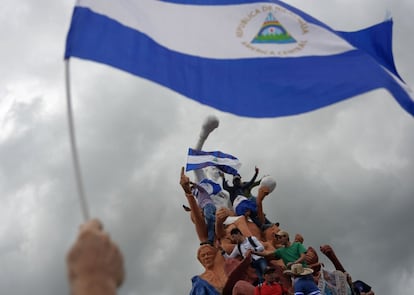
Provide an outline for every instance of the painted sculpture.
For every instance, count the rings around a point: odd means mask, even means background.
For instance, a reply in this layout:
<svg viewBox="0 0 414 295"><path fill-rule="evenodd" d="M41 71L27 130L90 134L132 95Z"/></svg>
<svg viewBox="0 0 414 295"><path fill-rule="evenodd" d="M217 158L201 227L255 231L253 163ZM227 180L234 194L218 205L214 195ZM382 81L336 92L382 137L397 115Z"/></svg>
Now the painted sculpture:
<svg viewBox="0 0 414 295"><path fill-rule="evenodd" d="M276 188L276 183L272 177L267 176L260 179L257 197L252 197L250 193L246 198L255 202L257 209L257 219L267 226L259 228L251 219L249 214L236 215L229 198L229 194L223 189L214 193L201 183L206 179L219 184L220 171L213 167L205 169L194 170L195 177L194 182L184 173L184 167L181 171L180 184L187 200L187 205L182 205L190 214L195 230L200 242L200 246L197 252L197 258L206 270L201 274L193 277L190 295L215 295L219 294L232 295L253 295L257 277L251 265L251 256L249 255L242 259L224 258L223 253L231 253L235 246L230 234L231 230L237 227L245 237L254 236L259 239L267 251L273 251L279 246L275 235L279 230L278 223L274 224L267 221L263 210L263 200ZM211 116L204 121L195 149L201 150L209 134L219 125L217 117ZM215 220L214 241L209 234L209 221L200 203L213 203L215 207ZM274 267L281 282L287 289L291 287L290 278L282 275L286 267L281 259L268 261L269 266ZM315 251L309 251L307 258L311 265L318 265L318 259ZM256 176L259 169L256 168ZM210 192L208 197L206 191Z"/></svg>

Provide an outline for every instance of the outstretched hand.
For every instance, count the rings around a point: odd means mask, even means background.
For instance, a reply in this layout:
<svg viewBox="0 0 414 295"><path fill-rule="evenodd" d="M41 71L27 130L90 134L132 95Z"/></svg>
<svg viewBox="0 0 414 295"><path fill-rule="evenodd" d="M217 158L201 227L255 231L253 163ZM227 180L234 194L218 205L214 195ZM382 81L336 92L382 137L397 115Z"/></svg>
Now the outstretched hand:
<svg viewBox="0 0 414 295"><path fill-rule="evenodd" d="M191 184L189 177L185 175L184 171L184 167L181 168L180 184L183 189L185 193L190 194L191 194L191 188L190 184Z"/></svg>
<svg viewBox="0 0 414 295"><path fill-rule="evenodd" d="M333 250L331 246L326 244L325 245L321 245L320 248L320 250L323 254L328 255L334 252L333 251Z"/></svg>
<svg viewBox="0 0 414 295"><path fill-rule="evenodd" d="M223 207L216 211L216 223L219 224L223 224L227 217L231 215L231 211L227 208Z"/></svg>

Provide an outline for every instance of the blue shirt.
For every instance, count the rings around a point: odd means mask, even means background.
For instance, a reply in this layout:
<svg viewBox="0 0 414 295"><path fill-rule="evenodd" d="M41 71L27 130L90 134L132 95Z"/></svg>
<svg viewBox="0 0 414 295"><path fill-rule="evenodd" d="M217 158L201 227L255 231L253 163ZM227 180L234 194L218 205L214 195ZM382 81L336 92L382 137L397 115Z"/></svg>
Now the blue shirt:
<svg viewBox="0 0 414 295"><path fill-rule="evenodd" d="M294 294L297 295L321 295L321 293L319 289L314 281L312 276L310 275L309 275L301 277L297 277L294 282Z"/></svg>

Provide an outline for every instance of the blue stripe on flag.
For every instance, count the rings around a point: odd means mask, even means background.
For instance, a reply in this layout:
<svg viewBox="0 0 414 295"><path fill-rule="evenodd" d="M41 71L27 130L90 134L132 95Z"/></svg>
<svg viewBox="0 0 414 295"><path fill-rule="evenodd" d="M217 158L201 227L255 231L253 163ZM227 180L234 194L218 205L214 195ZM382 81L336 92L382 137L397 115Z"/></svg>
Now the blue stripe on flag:
<svg viewBox="0 0 414 295"><path fill-rule="evenodd" d="M338 32L340 35L354 46L366 52L372 57L379 63L390 71L402 80L397 72L394 61L392 51L392 26L393 24L391 20L387 20L387 21L359 31L355 32Z"/></svg>
<svg viewBox="0 0 414 295"><path fill-rule="evenodd" d="M236 175L241 164L237 158L233 156L219 151L214 151L210 152L195 150L189 147L188 152L188 158L186 166L186 171L195 170L205 168L209 166L214 166L224 172L229 174Z"/></svg>
<svg viewBox="0 0 414 295"><path fill-rule="evenodd" d="M226 165L217 165L216 163L212 162L203 162L205 163L195 164L186 164L186 171L196 170L199 169L205 168L209 166L214 166L225 173L233 175L236 175L238 172L238 170Z"/></svg>
<svg viewBox="0 0 414 295"><path fill-rule="evenodd" d="M209 152L198 150L194 150L196 149L189 148L188 153L189 156L198 156L207 155L225 159L225 158L238 160L237 159L237 158L229 154L224 153L220 151L213 151Z"/></svg>
<svg viewBox="0 0 414 295"><path fill-rule="evenodd" d="M409 94L381 65L387 67L390 72L396 73L391 50L390 36L392 21L387 21L379 25L384 29L378 30L378 26L356 34L350 33L336 32L351 43L362 48L343 53L325 56L249 58L235 59L223 59L205 58L181 53L165 48L146 35L136 30L126 27L106 16L95 13L87 8L75 7L71 27L68 35L65 58L72 56L104 63L150 80L176 91L192 99L223 111L250 117L272 117L293 115L314 110L378 88L386 88L407 112L414 116L414 103ZM308 21L326 26L296 9L290 8ZM219 1L223 4L256 2L254 1ZM372 36L362 42L357 36ZM188 4L199 4L199 1L184 1ZM290 7L278 1L271 2ZM376 44L367 40L379 40ZM219 4L217 0L208 2Z"/></svg>

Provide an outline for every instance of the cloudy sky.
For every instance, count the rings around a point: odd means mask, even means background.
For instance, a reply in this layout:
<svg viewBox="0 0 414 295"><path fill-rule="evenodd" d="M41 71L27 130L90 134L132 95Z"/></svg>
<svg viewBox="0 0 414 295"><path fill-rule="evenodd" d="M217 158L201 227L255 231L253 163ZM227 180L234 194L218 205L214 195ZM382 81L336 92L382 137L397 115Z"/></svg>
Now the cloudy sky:
<svg viewBox="0 0 414 295"><path fill-rule="evenodd" d="M255 166L260 167L260 175L271 174L278 182L278 187L264 202L266 214L292 234L301 233L305 238L305 245L317 248L322 244L331 244L351 275L372 285L377 294L408 294L414 289L414 255L411 250L414 200L414 118L405 112L385 90L377 90L320 110L302 115L275 119L254 119L238 117L206 107L147 81L106 66L72 58L71 63L72 90L78 145L86 193L91 215L101 219L110 235L118 242L125 256L127 278L119 293L125 295L156 295L189 294L191 277L204 271L195 258L198 244L191 222L181 207L185 200L178 184L180 167L185 164L187 147L195 145L204 117L213 114L219 118L221 126L210 135L204 150L221 150L237 156L243 164L240 174L246 179L251 177ZM64 258L83 220L73 175L66 114L63 53L74 1L30 0L3 0L0 12L0 127L0 292L14 295L41 294L47 295L68 294ZM383 19L388 10L394 18L394 56L398 71L410 86L414 88L414 39L412 35L414 4L413 0L286 0L339 30L357 30ZM320 254L321 260L333 268Z"/></svg>

